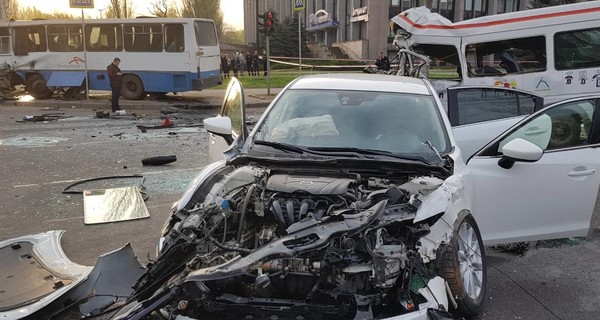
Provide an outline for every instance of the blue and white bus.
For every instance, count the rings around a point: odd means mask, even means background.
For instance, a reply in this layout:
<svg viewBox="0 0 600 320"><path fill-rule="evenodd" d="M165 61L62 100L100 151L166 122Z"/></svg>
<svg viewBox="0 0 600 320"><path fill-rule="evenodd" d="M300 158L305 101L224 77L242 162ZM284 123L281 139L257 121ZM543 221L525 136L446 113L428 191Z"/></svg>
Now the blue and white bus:
<svg viewBox="0 0 600 320"><path fill-rule="evenodd" d="M190 18L139 18L135 19L105 19L87 20L84 24L76 20L41 20L0 22L0 64L5 76L0 78L0 87L7 89L23 83L28 92L37 99L50 98L55 90L69 88L85 88L86 59L90 90L110 90L109 81L106 69L115 57L119 57L124 75L123 80L122 95L127 99L138 100L149 94L162 94L205 89L222 83L219 44L214 22L208 19Z"/></svg>

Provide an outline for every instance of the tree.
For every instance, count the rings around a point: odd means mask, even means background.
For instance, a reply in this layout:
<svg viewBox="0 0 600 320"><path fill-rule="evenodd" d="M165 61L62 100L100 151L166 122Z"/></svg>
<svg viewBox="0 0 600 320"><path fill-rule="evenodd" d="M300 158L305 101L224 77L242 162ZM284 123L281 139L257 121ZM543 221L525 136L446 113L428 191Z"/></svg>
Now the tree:
<svg viewBox="0 0 600 320"><path fill-rule="evenodd" d="M568 4L575 3L575 0L530 0L529 3L528 8L530 9L546 7L553 6Z"/></svg>
<svg viewBox="0 0 600 320"><path fill-rule="evenodd" d="M152 7L148 8L148 9L153 16L165 18L170 17L178 17L180 14L178 8L173 1L167 0L154 0L154 2L150 3Z"/></svg>
<svg viewBox="0 0 600 320"><path fill-rule="evenodd" d="M223 29L222 35L219 40L222 43L232 44L243 45L245 40L244 31L242 30L235 30L232 26L228 24L224 24Z"/></svg>
<svg viewBox="0 0 600 320"><path fill-rule="evenodd" d="M182 0L181 15L183 17L191 18L195 17L202 18L206 18L214 20L219 38L223 35L223 14L220 8L220 0Z"/></svg>
<svg viewBox="0 0 600 320"><path fill-rule="evenodd" d="M298 18L296 14L291 18L287 18L282 22L275 20L274 31L270 35L270 54L276 56L298 56L299 49L298 46ZM307 41L308 37L303 23L301 27L302 43L302 55L307 56L310 52L307 45ZM261 39L260 43L266 44L265 34L260 34Z"/></svg>
<svg viewBox="0 0 600 320"><path fill-rule="evenodd" d="M0 18L4 19L9 19L11 18L18 19L19 9L19 5L17 0L4 0L3 3L4 8L1 8L5 15Z"/></svg>
<svg viewBox="0 0 600 320"><path fill-rule="evenodd" d="M110 0L106 16L108 18L133 18L135 10L132 4L132 0Z"/></svg>
<svg viewBox="0 0 600 320"><path fill-rule="evenodd" d="M47 20L56 19L76 19L73 15L58 11L54 11L53 13L45 13L34 7L26 7L19 10L15 17L16 19L21 20L45 19Z"/></svg>

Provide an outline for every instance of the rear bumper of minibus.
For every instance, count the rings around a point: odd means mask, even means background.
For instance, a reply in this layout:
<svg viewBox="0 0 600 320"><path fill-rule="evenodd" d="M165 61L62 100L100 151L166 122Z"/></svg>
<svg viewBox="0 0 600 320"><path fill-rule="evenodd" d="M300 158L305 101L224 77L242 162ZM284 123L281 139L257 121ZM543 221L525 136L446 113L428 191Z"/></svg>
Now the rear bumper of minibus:
<svg viewBox="0 0 600 320"><path fill-rule="evenodd" d="M192 82L192 89L195 90L201 90L205 89L219 85L223 83L223 79L221 75L220 74L217 76L213 76L201 79L193 79Z"/></svg>

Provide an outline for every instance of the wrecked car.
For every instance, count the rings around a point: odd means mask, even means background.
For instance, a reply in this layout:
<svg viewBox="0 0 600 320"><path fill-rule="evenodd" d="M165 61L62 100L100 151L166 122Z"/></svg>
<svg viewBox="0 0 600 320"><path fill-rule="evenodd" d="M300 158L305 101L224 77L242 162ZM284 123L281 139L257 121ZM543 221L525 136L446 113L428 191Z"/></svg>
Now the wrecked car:
<svg viewBox="0 0 600 320"><path fill-rule="evenodd" d="M125 301L116 299L117 307L103 301L85 307L97 314L111 309L115 319L149 319L155 317L170 319L446 319L475 316L482 309L487 287L484 244L490 244L587 235L600 183L597 117L598 97L565 101L537 111L489 142L465 163L439 98L427 80L383 75L335 75L304 76L293 81L278 95L251 131L247 128L243 88L235 78L230 82L219 117L204 119L204 128L209 132L209 155L214 161L202 170L173 208L173 212L163 228L157 248L157 256L134 281ZM579 123L579 132L566 132L574 122Z"/></svg>

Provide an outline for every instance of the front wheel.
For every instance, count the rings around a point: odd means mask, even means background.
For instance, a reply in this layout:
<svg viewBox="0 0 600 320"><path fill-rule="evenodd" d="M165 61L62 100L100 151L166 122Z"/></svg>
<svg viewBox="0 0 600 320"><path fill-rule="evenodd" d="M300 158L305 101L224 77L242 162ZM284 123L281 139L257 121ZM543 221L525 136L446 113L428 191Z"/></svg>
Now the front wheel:
<svg viewBox="0 0 600 320"><path fill-rule="evenodd" d="M27 77L26 84L26 88L30 95L37 99L47 99L51 97L54 92L47 87L45 79L39 74L33 74Z"/></svg>
<svg viewBox="0 0 600 320"><path fill-rule="evenodd" d="M453 296L457 303L458 307L456 311L459 315L466 317L471 317L476 315L481 311L485 297L487 286L487 273L484 261L485 254L481 235L477 225L473 217L470 213L463 212L459 217L455 223L453 236L449 244L440 247L439 262L440 266L439 270L441 275L448 283Z"/></svg>
<svg viewBox="0 0 600 320"><path fill-rule="evenodd" d="M138 76L129 74L123 76L122 84L121 93L126 99L131 100L140 100L145 96L145 92L143 84L141 80Z"/></svg>

